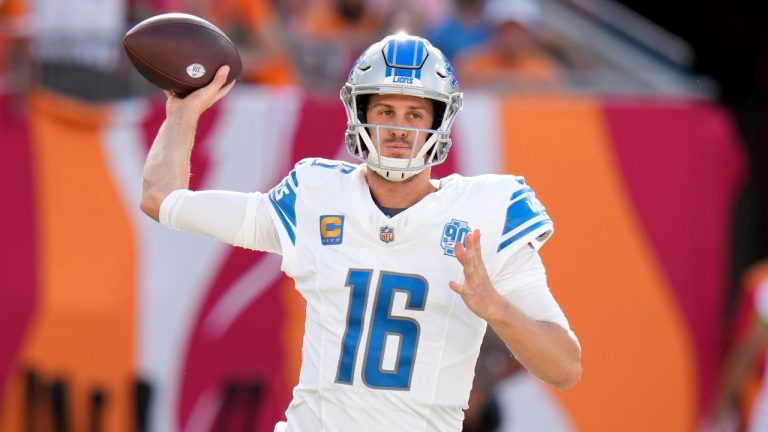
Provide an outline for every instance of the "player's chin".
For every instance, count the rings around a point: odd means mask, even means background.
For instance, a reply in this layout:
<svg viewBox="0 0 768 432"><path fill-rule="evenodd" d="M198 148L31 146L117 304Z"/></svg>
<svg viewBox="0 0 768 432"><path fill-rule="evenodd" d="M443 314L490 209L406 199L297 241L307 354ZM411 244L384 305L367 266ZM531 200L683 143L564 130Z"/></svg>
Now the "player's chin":
<svg viewBox="0 0 768 432"><path fill-rule="evenodd" d="M382 155L385 157L400 159L407 159L411 158L412 154L412 150L410 148L406 148L389 148L383 151Z"/></svg>

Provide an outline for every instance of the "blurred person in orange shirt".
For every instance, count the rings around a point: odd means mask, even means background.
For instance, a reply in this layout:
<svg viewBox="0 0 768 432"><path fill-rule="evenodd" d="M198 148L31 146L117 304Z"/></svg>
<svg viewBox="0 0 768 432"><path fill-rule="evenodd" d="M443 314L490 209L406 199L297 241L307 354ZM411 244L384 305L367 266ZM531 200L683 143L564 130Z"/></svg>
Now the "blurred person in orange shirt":
<svg viewBox="0 0 768 432"><path fill-rule="evenodd" d="M768 379L765 374L768 358L765 354L768 347L768 257L750 267L743 277L741 294L743 298L736 328L735 342L727 352L723 368L720 386L711 411L704 420L700 432L733 432L743 430L751 432L761 432L768 431Z"/></svg>
<svg viewBox="0 0 768 432"><path fill-rule="evenodd" d="M205 18L224 31L238 47L243 63L244 71L241 79L250 82L271 85L292 85L296 83L296 76L288 47L283 38L284 31L282 23L273 5L271 0L181 0L185 11Z"/></svg>
<svg viewBox="0 0 768 432"><path fill-rule="evenodd" d="M388 34L396 33L421 34L426 34L428 30L445 21L446 17L452 12L451 0L421 0L417 1L407 0L366 0L366 8L375 16L382 17L383 27Z"/></svg>
<svg viewBox="0 0 768 432"><path fill-rule="evenodd" d="M401 31L412 34L416 34L422 29L427 29L432 28L445 20L448 15L452 12L452 0L420 0L416 1L408 0L366 0L366 6L374 15L386 17L388 33L393 33Z"/></svg>
<svg viewBox="0 0 768 432"><path fill-rule="evenodd" d="M296 11L291 20L289 35L297 69L302 84L308 89L337 93L338 89L338 82L345 80L349 71L357 56L383 33L385 22L384 18L370 10L365 0L331 0L327 2L315 1Z"/></svg>
<svg viewBox="0 0 768 432"><path fill-rule="evenodd" d="M539 43L535 33L541 24L541 13L536 0L489 0L484 9L484 18L491 27L491 33L489 41L459 56L456 61L456 71L463 77L467 86L490 86L517 89L547 90L559 87L561 82L561 66Z"/></svg>
<svg viewBox="0 0 768 432"><path fill-rule="evenodd" d="M10 68L11 59L8 57L13 55L13 48L14 42L18 41L24 34L24 24L27 14L27 6L25 0L0 0L0 74L6 74Z"/></svg>
<svg viewBox="0 0 768 432"><path fill-rule="evenodd" d="M296 22L304 34L320 39L338 42L344 41L365 48L370 44L361 40L377 39L381 31L382 20L369 11L366 0L332 0L328 2L314 1L307 5L300 14Z"/></svg>
<svg viewBox="0 0 768 432"><path fill-rule="evenodd" d="M0 0L0 93L10 93L16 95L23 96L32 83L32 73L29 43L28 16L27 4L25 0ZM21 108L20 104L23 99L14 97L9 100L14 104L11 111L16 113Z"/></svg>

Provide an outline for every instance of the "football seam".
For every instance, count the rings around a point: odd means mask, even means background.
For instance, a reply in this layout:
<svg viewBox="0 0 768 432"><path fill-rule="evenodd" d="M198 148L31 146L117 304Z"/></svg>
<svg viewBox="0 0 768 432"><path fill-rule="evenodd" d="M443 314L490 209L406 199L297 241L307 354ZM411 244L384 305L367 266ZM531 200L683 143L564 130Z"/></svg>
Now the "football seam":
<svg viewBox="0 0 768 432"><path fill-rule="evenodd" d="M139 55L133 50L126 46L127 51L128 51L145 65L165 78L169 79L172 81L177 82L176 77L167 74L160 70L150 63L143 57ZM193 84L187 84L185 81L184 84L191 85Z"/></svg>
<svg viewBox="0 0 768 432"><path fill-rule="evenodd" d="M204 25L199 24L187 23L170 23L165 25L169 27L196 26L194 25L198 26L208 31L224 37L231 45L234 48L234 44L228 36L220 30L217 30ZM132 35L137 35L146 31L156 28L160 23L140 29L130 34Z"/></svg>

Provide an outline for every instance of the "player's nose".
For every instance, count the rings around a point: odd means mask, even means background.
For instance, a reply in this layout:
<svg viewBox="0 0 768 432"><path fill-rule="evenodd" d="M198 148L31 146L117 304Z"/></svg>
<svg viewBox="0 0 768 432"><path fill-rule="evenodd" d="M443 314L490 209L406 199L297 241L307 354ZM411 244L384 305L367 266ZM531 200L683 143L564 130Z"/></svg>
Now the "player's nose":
<svg viewBox="0 0 768 432"><path fill-rule="evenodd" d="M409 132L409 131L402 129L390 129L390 132L391 136L396 137L403 138L407 136Z"/></svg>

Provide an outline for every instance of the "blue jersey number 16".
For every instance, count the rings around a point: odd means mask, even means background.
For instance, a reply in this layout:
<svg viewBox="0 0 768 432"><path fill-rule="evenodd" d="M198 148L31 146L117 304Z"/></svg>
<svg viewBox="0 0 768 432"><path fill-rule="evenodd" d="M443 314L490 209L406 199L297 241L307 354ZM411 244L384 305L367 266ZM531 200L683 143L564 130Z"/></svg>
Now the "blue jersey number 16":
<svg viewBox="0 0 768 432"><path fill-rule="evenodd" d="M425 279L417 275L381 272L377 286L363 364L363 381L368 387L388 389L409 390L420 331L419 323L411 318L391 316L395 293L399 291L407 295L405 310L425 310L428 285ZM345 285L351 288L345 335L342 340L341 352L336 379L337 383L352 384L356 357L366 313L365 309L373 271L368 269L350 269ZM383 365L385 346L388 336L399 337L399 347L393 370L384 370Z"/></svg>

